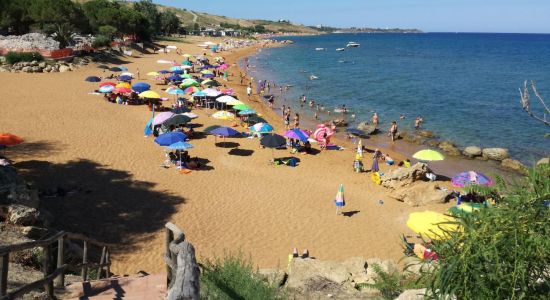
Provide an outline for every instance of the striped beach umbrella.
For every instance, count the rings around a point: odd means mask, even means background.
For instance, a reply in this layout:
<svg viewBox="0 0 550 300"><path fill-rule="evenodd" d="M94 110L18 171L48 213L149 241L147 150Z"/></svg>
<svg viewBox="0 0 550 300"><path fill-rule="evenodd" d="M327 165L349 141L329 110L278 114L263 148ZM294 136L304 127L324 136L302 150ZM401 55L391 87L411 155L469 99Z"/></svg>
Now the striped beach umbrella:
<svg viewBox="0 0 550 300"><path fill-rule="evenodd" d="M336 214L338 215L340 212L340 207L344 207L345 205L344 189L344 185L342 184L340 184L339 188L334 201L336 206Z"/></svg>

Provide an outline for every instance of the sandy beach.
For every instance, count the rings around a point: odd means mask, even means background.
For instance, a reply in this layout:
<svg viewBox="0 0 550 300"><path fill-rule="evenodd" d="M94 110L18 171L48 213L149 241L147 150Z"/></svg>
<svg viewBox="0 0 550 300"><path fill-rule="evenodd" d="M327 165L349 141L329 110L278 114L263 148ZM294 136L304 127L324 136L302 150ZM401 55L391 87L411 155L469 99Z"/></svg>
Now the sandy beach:
<svg viewBox="0 0 550 300"><path fill-rule="evenodd" d="M188 240L196 247L199 260L238 251L250 256L258 267L286 267L287 257L293 247L309 249L312 256L328 260L341 260L355 256L375 257L398 260L403 256L400 241L400 234L412 234L405 224L409 213L423 210L446 211L451 204L414 208L388 197L388 191L372 182L368 173L356 174L352 168L354 150L347 143L345 151L324 151L316 155L298 155L301 161L297 168L268 165L273 153L268 149L260 149L258 139L238 138L226 140L238 144L238 150L216 146L213 135L189 141L195 148L190 150L190 156L204 159L207 169L180 175L174 166L168 169L160 167L164 159L164 149L143 135L143 129L151 114L146 106L128 106L109 103L101 96L88 94L97 88L97 84L83 81L89 75L103 76L102 70L92 64L73 72L44 74L0 73L2 117L0 123L1 131L24 137L25 143L7 150L6 155L15 161L21 173L39 189L65 188L76 191L64 197L44 198L43 203L54 214L56 227L116 244L118 250L113 254L115 274L134 273L141 270L151 273L164 271L164 224L169 221L181 226ZM241 99L259 112L282 134L284 127L279 117L256 98L248 102L244 85L240 85L237 60L258 51L257 46L220 53L231 64L229 86L235 89ZM182 61L182 57L173 52L122 58L121 63L135 73L139 67L142 81L150 83L153 90L164 96L163 87L144 75L148 72L160 70L166 66L155 63L159 59ZM230 125L229 121L219 121L208 116L216 111L207 109L195 109L197 131L211 125ZM347 206L343 209L351 216L336 216L333 200L340 183L345 185ZM188 37L184 43L162 42L180 47L185 53L198 54L206 52L198 46L205 38ZM274 153L279 157L291 156L288 150L279 150ZM368 155L364 167L371 167ZM389 167L381 164L382 171L386 172ZM402 157L390 151L396 160Z"/></svg>

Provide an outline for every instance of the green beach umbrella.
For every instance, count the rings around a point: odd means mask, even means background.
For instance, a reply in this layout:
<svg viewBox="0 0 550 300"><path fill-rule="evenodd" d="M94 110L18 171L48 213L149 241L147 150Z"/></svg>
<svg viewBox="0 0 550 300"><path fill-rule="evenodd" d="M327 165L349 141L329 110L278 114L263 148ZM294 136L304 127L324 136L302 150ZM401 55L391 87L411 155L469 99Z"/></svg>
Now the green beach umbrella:
<svg viewBox="0 0 550 300"><path fill-rule="evenodd" d="M200 85L196 80L190 79L184 79L180 85L180 87L185 88L192 86L194 86L199 87Z"/></svg>
<svg viewBox="0 0 550 300"><path fill-rule="evenodd" d="M214 74L213 71L209 70L205 70L201 71L201 74Z"/></svg>
<svg viewBox="0 0 550 300"><path fill-rule="evenodd" d="M434 150L427 149L416 152L413 156L413 158L423 161L440 161L444 160L444 156L440 153Z"/></svg>
<svg viewBox="0 0 550 300"><path fill-rule="evenodd" d="M249 110L252 109L248 106L244 104L239 104L232 107L234 108L232 109L241 111L245 110Z"/></svg>
<svg viewBox="0 0 550 300"><path fill-rule="evenodd" d="M193 77L192 75L188 74L183 74L179 76L183 79L192 79Z"/></svg>

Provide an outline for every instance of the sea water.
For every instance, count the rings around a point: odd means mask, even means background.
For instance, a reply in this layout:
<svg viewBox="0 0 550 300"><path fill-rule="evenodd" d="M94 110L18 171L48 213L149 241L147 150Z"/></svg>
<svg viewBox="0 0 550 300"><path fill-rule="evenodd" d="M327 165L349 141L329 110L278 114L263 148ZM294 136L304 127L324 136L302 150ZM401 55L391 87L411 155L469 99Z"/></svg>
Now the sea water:
<svg viewBox="0 0 550 300"><path fill-rule="evenodd" d="M303 94L325 107L325 112L318 113L321 119L336 118L335 114L328 116L326 112L345 104L356 116L356 122L370 120L373 112L378 112L382 129L387 130L393 120L398 121L401 129L411 129L417 115L424 119L423 129L434 131L440 139L453 141L460 146L477 145L483 147L508 147L513 157L530 164L537 159L550 154L550 138L544 136L550 131L549 127L527 116L521 108L518 88L522 87L525 80L534 80L542 97L550 104L550 35L525 34L425 33L421 34L333 34L316 36L284 37L295 43L284 47L265 49L249 59L250 71L256 82L261 79L275 82L279 85L292 85L287 92L271 91L277 98L276 104L281 105L285 103L298 107L298 98ZM348 48L340 53L336 48L344 48L349 41L360 43L360 48ZM542 108L532 93L531 102L534 110L542 113ZM309 110L306 103L306 108L299 110L307 117L313 117L314 110ZM315 80L310 80L311 74L319 78ZM327 51L315 51L324 47Z"/></svg>

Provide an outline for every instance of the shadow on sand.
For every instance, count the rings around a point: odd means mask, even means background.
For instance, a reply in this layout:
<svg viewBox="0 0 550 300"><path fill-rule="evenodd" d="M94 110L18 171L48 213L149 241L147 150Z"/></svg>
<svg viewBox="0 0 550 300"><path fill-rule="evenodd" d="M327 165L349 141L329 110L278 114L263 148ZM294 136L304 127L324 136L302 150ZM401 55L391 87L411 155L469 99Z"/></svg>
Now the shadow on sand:
<svg viewBox="0 0 550 300"><path fill-rule="evenodd" d="M154 190L156 183L134 180L129 172L122 170L115 170L89 160L77 160L64 163L53 163L46 161L33 160L18 163L15 165L24 178L33 182L40 191L62 189L65 193L57 193L41 199L41 205L53 215L53 226L58 229L83 234L98 240L131 248L136 243L152 238L151 234L158 232L176 211L175 206L185 202L184 198L165 191Z"/></svg>

